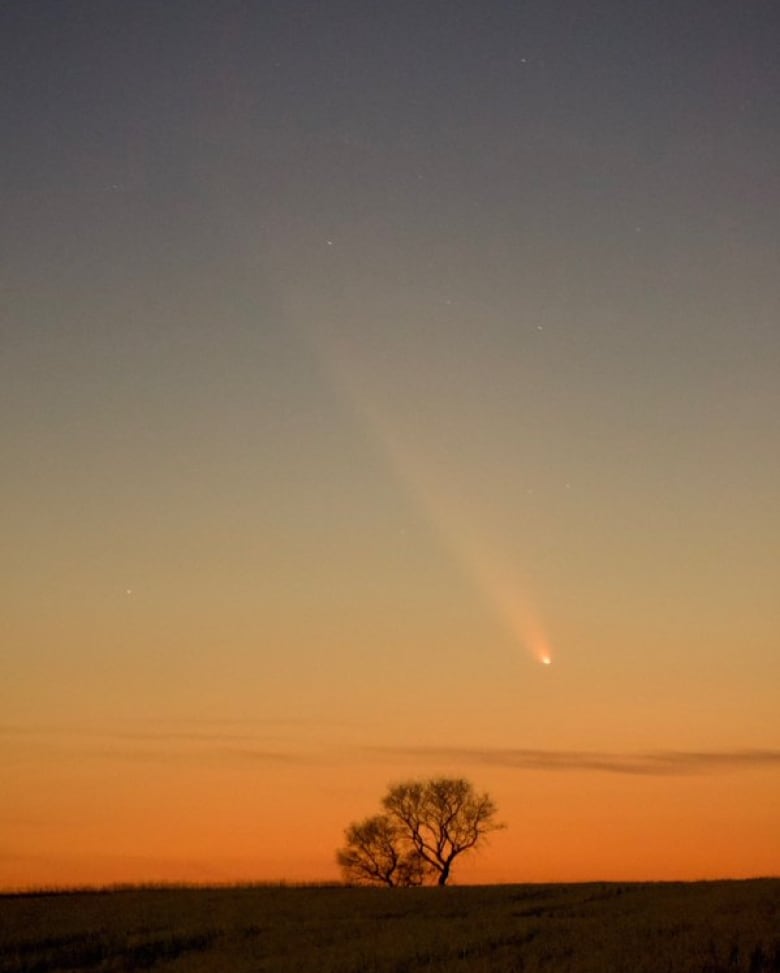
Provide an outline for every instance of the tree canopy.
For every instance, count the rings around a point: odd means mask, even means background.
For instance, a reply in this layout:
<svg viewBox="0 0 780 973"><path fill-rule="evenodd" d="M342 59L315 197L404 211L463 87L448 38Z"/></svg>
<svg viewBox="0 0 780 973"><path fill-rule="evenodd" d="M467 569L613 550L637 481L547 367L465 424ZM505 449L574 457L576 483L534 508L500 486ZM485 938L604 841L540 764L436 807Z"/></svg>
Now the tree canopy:
<svg viewBox="0 0 780 973"><path fill-rule="evenodd" d="M462 778L437 778L406 781L390 786L382 801L384 813L350 824L345 833L346 845L336 853L346 881L362 884L383 884L389 886L430 884L447 885L456 857L483 843L487 835L504 826L496 822L497 808L490 795L477 793L470 782Z"/></svg>
<svg viewBox="0 0 780 973"><path fill-rule="evenodd" d="M351 825L345 830L346 846L337 852L337 860L348 879L357 884L381 884L389 886L422 884L424 876L423 864L411 849L404 847L403 837L397 825L389 815L377 815Z"/></svg>

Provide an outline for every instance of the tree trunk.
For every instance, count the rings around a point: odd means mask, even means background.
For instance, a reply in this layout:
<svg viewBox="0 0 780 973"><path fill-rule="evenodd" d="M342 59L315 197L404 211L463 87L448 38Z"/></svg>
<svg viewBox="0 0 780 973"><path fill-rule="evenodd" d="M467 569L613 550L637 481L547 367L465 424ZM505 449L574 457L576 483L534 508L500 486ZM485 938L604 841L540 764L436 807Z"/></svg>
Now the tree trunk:
<svg viewBox="0 0 780 973"><path fill-rule="evenodd" d="M438 882L438 886L445 886L448 880L450 871L450 863L448 862L443 866L439 875Z"/></svg>

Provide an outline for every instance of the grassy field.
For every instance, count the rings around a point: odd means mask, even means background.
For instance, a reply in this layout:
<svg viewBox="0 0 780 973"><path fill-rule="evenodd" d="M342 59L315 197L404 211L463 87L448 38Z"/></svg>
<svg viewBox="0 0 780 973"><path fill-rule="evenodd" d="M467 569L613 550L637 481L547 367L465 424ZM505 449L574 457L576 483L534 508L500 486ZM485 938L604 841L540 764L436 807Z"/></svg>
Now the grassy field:
<svg viewBox="0 0 780 973"><path fill-rule="evenodd" d="M572 973L758 973L780 970L780 879L739 882L504 886L401 889L246 887L212 889L160 888L0 896L0 973L40 973L87 970L97 973L154 969L166 973L410 973L417 970L441 973L565 971Z"/></svg>

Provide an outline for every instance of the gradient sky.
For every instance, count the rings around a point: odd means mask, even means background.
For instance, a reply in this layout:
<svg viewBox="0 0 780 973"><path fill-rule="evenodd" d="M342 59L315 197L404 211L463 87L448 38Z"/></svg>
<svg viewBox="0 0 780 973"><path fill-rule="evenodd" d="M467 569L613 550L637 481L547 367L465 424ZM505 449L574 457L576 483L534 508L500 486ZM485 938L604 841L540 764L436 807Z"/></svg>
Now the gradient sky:
<svg viewBox="0 0 780 973"><path fill-rule="evenodd" d="M3 555L0 568L0 887L142 880L331 879L344 825L374 811L388 781L432 773L464 774L492 793L509 828L458 873L460 881L682 878L780 873L780 230L780 11L768 0L376 2L277 0L12 0L0 6L0 122L3 131L0 266Z"/></svg>

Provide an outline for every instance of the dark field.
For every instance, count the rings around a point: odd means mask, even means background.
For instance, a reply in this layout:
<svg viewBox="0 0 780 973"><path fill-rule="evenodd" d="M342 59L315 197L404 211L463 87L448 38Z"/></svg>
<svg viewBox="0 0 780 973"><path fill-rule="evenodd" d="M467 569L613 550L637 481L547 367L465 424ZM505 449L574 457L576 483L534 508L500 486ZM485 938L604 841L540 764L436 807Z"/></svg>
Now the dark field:
<svg viewBox="0 0 780 973"><path fill-rule="evenodd" d="M215 889L169 888L0 896L0 973L47 973L51 971L129 971L155 969L165 973L223 973L307 971L327 973L405 973L413 971L501 971L595 973L719 973L780 971L780 880L680 884L607 884L389 889L243 887Z"/></svg>

